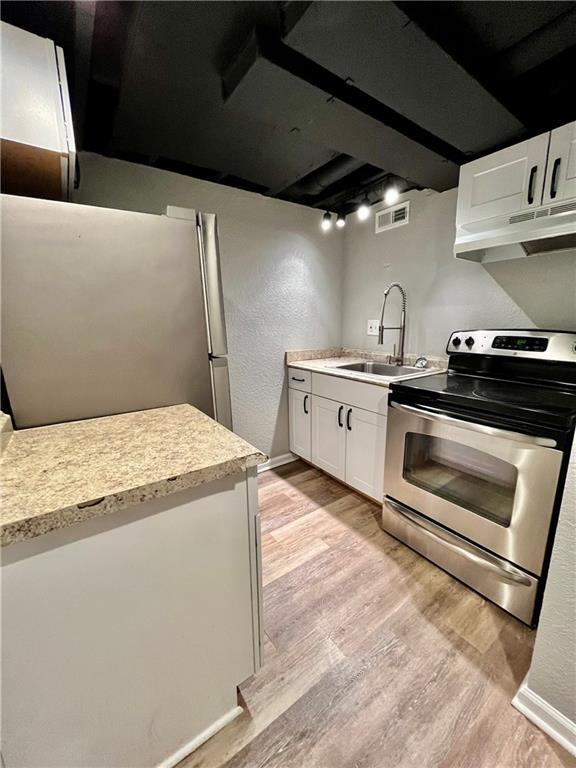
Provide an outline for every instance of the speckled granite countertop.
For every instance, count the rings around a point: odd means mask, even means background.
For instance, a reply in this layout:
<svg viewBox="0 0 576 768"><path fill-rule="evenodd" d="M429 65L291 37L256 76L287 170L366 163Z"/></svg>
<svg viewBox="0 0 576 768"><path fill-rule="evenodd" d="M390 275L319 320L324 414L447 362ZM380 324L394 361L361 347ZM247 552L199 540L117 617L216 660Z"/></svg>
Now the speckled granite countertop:
<svg viewBox="0 0 576 768"><path fill-rule="evenodd" d="M390 377L356 371L344 370L341 366L353 363L363 362L369 360L378 360L384 356L352 354L350 350L345 354L341 354L337 356L320 356L309 359L298 357L307 353L286 353L286 364L290 367L359 381L385 387L389 387L392 382L410 379L438 373L445 369L441 362L434 360L431 367L401 376Z"/></svg>
<svg viewBox="0 0 576 768"><path fill-rule="evenodd" d="M6 414L0 411L0 452L2 452L7 446L13 434L11 418Z"/></svg>
<svg viewBox="0 0 576 768"><path fill-rule="evenodd" d="M2 484L2 505L0 519L2 547L95 517L112 513L131 505L242 472L265 461L267 457L249 444L189 404L23 430L14 432L0 460Z"/></svg>

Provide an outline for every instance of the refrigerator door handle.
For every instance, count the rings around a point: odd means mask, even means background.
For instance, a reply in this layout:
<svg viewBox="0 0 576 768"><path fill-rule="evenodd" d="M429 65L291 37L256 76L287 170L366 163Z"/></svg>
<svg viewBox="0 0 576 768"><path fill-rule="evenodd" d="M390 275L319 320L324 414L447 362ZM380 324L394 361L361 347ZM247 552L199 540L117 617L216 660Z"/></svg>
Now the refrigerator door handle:
<svg viewBox="0 0 576 768"><path fill-rule="evenodd" d="M197 217L197 223L201 266L204 280L206 309L210 352L214 357L228 354L223 294L219 253L219 248L216 215L212 214L199 213Z"/></svg>

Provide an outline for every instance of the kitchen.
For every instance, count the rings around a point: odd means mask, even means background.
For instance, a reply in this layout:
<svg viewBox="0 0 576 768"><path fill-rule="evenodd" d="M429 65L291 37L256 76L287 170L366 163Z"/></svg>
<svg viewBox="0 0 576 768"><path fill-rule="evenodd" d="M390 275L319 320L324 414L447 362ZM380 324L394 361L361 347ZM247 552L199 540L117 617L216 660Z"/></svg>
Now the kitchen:
<svg viewBox="0 0 576 768"><path fill-rule="evenodd" d="M291 765L572 765L574 750L574 458L568 466L575 408L576 252L565 244L574 235L574 129L569 65L557 66L555 93L539 92L547 119L499 97L448 43L419 4L325 3L15 3L3 3L3 131L14 123L38 133L39 116L16 110L24 84L43 72L29 58L37 38L18 45L13 80L5 27L50 39L61 95L66 72L73 109L63 97L66 174L42 150L23 168L17 149L34 143L3 132L3 370L9 416L3 436L3 758L6 766ZM575 13L563 3L463 4L453 10L436 3L449 21L476 35L518 68L529 49L534 77L569 36ZM500 505L514 516L502 526L459 503L463 523L454 524L407 475L427 452L419 443L409 468L387 446L403 432L434 437L433 459L452 468L475 467L482 502L490 506L495 484ZM463 545L509 579L498 596L434 552L440 532L461 566ZM195 335L199 355L184 353L190 306L182 299L192 282L204 288L209 336ZM210 376L229 368L229 395L211 378L212 403L180 389L201 378L193 363L211 349ZM455 425L424 429L397 405L459 417L457 457L441 442ZM452 88L444 100L421 91L411 98L394 87L418 86L415 50L429 63L432 82ZM244 47L255 26L272 27L281 16L283 42L271 50L267 35ZM296 50L335 75L315 83L316 69L296 74ZM384 496L437 537L407 532L408 522L383 505ZM526 558L515 535L526 518L536 520ZM450 385L470 378L486 389L457 397ZM528 580L531 599L514 606L515 579ZM223 306L226 341L219 349L215 320ZM195 278L183 253L196 253L202 267ZM534 448L502 432L549 441ZM497 379L510 399L485 395ZM499 431L480 438L461 422ZM448 110L461 100L468 108L456 120ZM389 106L385 115L356 91ZM529 391L538 402L513 402ZM383 34L388 60L377 57Z"/></svg>

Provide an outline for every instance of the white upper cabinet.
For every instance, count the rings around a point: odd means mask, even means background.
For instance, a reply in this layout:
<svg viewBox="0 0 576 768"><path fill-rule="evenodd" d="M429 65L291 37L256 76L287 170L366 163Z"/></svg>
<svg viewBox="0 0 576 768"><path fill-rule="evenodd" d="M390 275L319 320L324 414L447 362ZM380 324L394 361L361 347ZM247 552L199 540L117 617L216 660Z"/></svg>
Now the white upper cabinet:
<svg viewBox="0 0 576 768"><path fill-rule="evenodd" d="M528 220L530 210L570 200L576 200L576 121L469 163L460 168L456 225L464 231L475 232L474 223L494 218L521 215L516 221ZM511 218L507 223L514 224L516 218Z"/></svg>
<svg viewBox="0 0 576 768"><path fill-rule="evenodd" d="M474 222L499 216L512 214L541 205L546 174L546 165L550 134L546 133L534 138L471 162L461 167L458 194L458 203L456 221L458 227Z"/></svg>
<svg viewBox="0 0 576 768"><path fill-rule="evenodd" d="M76 152L63 52L50 41L1 21L2 107L1 141L2 149L2 188L5 193L53 199L68 199L74 182Z"/></svg>
<svg viewBox="0 0 576 768"><path fill-rule="evenodd" d="M570 199L576 198L576 121L551 131L547 170L544 189L543 204L551 204Z"/></svg>

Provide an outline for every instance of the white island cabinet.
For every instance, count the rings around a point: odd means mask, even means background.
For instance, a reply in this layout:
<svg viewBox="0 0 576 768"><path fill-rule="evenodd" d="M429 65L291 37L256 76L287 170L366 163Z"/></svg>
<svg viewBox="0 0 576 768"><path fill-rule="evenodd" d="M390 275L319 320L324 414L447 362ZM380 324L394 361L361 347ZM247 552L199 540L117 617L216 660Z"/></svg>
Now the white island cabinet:
<svg viewBox="0 0 576 768"><path fill-rule="evenodd" d="M2 461L4 491L2 580L3 760L6 768L158 766L171 767L241 712L236 687L259 669L262 633L259 527L255 466L267 458L190 405L175 407L22 431L12 436ZM70 504L83 483L83 502Z"/></svg>

